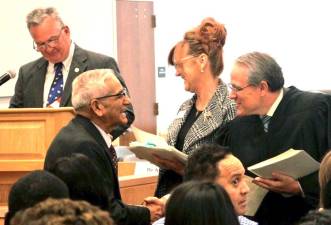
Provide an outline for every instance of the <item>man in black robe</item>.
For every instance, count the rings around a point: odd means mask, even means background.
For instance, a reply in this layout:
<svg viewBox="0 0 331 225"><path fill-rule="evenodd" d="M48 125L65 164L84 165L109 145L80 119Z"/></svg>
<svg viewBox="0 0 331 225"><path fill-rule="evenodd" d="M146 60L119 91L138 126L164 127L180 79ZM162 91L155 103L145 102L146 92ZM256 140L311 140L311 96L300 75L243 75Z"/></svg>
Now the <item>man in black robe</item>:
<svg viewBox="0 0 331 225"><path fill-rule="evenodd" d="M242 56L237 59L232 70L230 88L232 89L230 97L236 101L237 107L237 117L218 130L217 143L231 147L233 154L241 160L245 167L247 167L277 155L291 148L304 150L319 162L331 145L331 95L301 91L294 87L284 88L284 78L280 67L275 60L265 53L253 52ZM254 218L261 225L284 225L292 224L312 209L317 207L319 190L318 181L318 172L311 174L296 180L289 176L279 173L274 173L272 179L255 178L254 183L268 189L269 191L259 208Z"/></svg>

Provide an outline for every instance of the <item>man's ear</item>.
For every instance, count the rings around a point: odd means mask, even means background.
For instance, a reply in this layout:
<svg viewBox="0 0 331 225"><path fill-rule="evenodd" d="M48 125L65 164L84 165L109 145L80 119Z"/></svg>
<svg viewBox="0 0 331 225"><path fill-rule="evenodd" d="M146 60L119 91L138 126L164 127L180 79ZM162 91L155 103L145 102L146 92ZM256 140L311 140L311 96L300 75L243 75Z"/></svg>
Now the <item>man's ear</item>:
<svg viewBox="0 0 331 225"><path fill-rule="evenodd" d="M66 34L70 34L70 28L69 27L65 25L63 28L63 29Z"/></svg>
<svg viewBox="0 0 331 225"><path fill-rule="evenodd" d="M103 115L103 110L104 106L98 101L99 100L93 99L90 104L91 104L91 108L94 113L98 116L99 116L99 117Z"/></svg>
<svg viewBox="0 0 331 225"><path fill-rule="evenodd" d="M265 95L269 90L269 85L267 81L263 80L260 82L260 89L263 95Z"/></svg>

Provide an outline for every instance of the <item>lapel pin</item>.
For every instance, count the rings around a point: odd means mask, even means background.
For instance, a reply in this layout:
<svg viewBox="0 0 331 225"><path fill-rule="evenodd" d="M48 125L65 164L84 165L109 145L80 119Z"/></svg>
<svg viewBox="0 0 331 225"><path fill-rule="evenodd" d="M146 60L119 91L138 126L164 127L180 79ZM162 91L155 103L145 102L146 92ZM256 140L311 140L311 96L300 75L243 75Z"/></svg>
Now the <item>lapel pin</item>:
<svg viewBox="0 0 331 225"><path fill-rule="evenodd" d="M79 72L79 68L76 67L74 70L77 74Z"/></svg>
<svg viewBox="0 0 331 225"><path fill-rule="evenodd" d="M209 111L205 111L204 114L204 121L205 121L209 120L212 116L211 112Z"/></svg>

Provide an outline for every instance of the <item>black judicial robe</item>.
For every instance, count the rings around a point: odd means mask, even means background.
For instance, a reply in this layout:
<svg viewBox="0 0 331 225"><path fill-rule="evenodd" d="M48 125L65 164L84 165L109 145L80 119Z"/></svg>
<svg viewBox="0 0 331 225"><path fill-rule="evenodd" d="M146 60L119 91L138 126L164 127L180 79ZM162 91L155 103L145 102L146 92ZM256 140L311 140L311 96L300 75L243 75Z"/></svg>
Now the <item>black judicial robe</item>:
<svg viewBox="0 0 331 225"><path fill-rule="evenodd" d="M268 133L264 132L262 121L258 115L245 116L236 118L225 125L218 130L217 142L222 145L229 146L233 154L240 159L246 168L252 165L277 155L291 148L304 150L317 160L321 161L327 150L331 148L331 96L326 94L301 91L294 87L284 88L284 96L270 121L269 126ZM280 194L273 192L268 192L254 218L261 225L271 225L292 224L309 211L309 210L317 207L319 195L318 172L313 173L298 180L305 194L304 198L300 196L284 197Z"/></svg>

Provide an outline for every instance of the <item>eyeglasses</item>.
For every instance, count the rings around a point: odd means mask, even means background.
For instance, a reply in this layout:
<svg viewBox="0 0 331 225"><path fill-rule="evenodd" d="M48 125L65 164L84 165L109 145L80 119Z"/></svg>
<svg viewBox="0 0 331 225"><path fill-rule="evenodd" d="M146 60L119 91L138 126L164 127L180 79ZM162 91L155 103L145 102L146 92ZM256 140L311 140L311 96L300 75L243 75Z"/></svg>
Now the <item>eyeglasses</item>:
<svg viewBox="0 0 331 225"><path fill-rule="evenodd" d="M243 87L241 87L234 85L230 83L229 82L228 87L234 92L239 92L243 90L248 87L253 86L252 84L249 84Z"/></svg>
<svg viewBox="0 0 331 225"><path fill-rule="evenodd" d="M62 33L63 27L62 27L58 35L53 36L50 38L45 42L39 43L35 43L37 42L33 41L33 49L35 49L37 51L42 51L46 49L48 47L49 47L53 48L57 46L59 39Z"/></svg>
<svg viewBox="0 0 331 225"><path fill-rule="evenodd" d="M94 98L97 99L101 99L110 97L114 97L121 98L129 95L128 94L126 87L125 89L124 87L121 91L115 94L111 94L100 97Z"/></svg>
<svg viewBox="0 0 331 225"><path fill-rule="evenodd" d="M189 56L182 58L176 63L174 63L174 66L177 70L177 68L181 68L186 61L187 63L187 61L196 57L198 56L189 55Z"/></svg>

